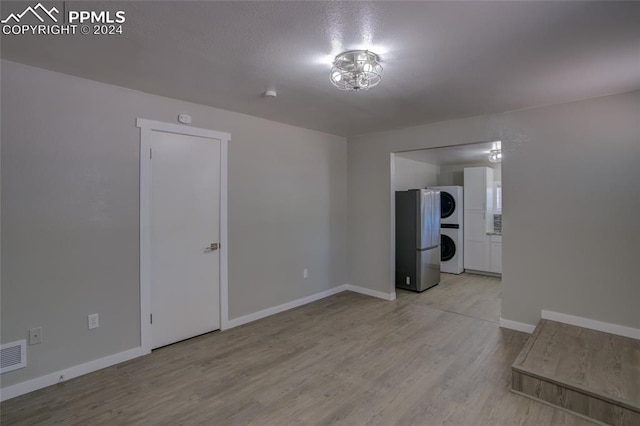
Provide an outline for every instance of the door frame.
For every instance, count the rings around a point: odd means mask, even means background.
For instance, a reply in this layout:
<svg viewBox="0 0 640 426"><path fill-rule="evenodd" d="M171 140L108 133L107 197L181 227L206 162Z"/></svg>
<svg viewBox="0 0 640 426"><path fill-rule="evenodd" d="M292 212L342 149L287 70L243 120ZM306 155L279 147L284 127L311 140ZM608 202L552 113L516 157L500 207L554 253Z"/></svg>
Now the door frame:
<svg viewBox="0 0 640 426"><path fill-rule="evenodd" d="M140 130L140 257L140 345L147 353L151 351L152 345L152 333L150 320L151 308L151 208L152 170L151 151L152 133L155 131L220 140L221 144L220 159L220 239L219 243L220 257L220 325L221 330L229 329L228 306L228 161L228 143L231 139L231 134L223 132L177 124L137 118L136 125Z"/></svg>

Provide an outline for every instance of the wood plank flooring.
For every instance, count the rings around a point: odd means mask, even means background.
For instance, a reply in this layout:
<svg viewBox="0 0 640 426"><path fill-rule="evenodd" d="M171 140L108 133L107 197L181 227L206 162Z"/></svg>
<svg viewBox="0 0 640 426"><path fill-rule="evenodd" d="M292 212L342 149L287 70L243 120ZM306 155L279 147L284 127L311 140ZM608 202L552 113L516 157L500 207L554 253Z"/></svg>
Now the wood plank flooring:
<svg viewBox="0 0 640 426"><path fill-rule="evenodd" d="M633 339L542 319L513 366L513 380L512 385L514 390L585 415L608 424L619 425L640 425L640 341Z"/></svg>
<svg viewBox="0 0 640 426"><path fill-rule="evenodd" d="M420 294L396 288L398 299L410 298L410 302L450 312L498 323L501 315L500 278L473 274L463 274L459 275L449 274L441 274L441 282L436 286Z"/></svg>
<svg viewBox="0 0 640 426"><path fill-rule="evenodd" d="M529 335L499 328L495 322L499 316L499 279L463 275L446 276L441 285L420 294L400 291L397 300L389 302L358 294L347 292L228 331L212 333L157 350L149 355L4 402L0 405L2 425L329 425L586 425L591 423L560 410L509 392L512 365Z"/></svg>

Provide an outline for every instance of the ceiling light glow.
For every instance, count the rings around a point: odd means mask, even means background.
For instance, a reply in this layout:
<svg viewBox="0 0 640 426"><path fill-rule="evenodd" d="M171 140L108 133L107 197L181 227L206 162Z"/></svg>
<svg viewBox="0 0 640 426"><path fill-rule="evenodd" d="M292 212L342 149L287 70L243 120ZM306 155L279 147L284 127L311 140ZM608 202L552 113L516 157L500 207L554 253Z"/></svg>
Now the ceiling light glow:
<svg viewBox="0 0 640 426"><path fill-rule="evenodd" d="M489 154L489 161L492 163L500 163L502 160L502 153L500 149L492 149Z"/></svg>

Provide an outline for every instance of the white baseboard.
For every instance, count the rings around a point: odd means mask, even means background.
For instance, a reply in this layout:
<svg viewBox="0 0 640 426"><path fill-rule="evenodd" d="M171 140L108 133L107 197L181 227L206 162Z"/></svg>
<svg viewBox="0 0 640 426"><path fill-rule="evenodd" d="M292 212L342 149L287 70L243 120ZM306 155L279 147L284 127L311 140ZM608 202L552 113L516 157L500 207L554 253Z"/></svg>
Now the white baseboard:
<svg viewBox="0 0 640 426"><path fill-rule="evenodd" d="M510 329L531 334L535 330L535 326L528 324L500 318L499 322L499 326L502 328Z"/></svg>
<svg viewBox="0 0 640 426"><path fill-rule="evenodd" d="M225 329L229 329L261 319L272 315L304 305L327 297L347 290L347 285L346 284L318 293L299 299L295 300L243 316L229 320Z"/></svg>
<svg viewBox="0 0 640 426"><path fill-rule="evenodd" d="M78 365L10 386L0 389L0 401L4 401L54 384L64 381L130 360L149 353L141 347L138 347L85 363Z"/></svg>
<svg viewBox="0 0 640 426"><path fill-rule="evenodd" d="M366 295L378 298L389 301L396 300L396 292L390 293L384 293L379 291L373 290L367 288L346 284L346 290Z"/></svg>
<svg viewBox="0 0 640 426"><path fill-rule="evenodd" d="M361 287L348 284L343 285L318 293L299 299L236 318L229 320L225 329L233 328L242 325L288 310L319 300L344 291L350 291L359 293L390 301L396 299L396 293L385 293Z"/></svg>
<svg viewBox="0 0 640 426"><path fill-rule="evenodd" d="M541 317L545 319L594 330L631 338L640 340L640 329L591 319L560 313L545 310L541 310Z"/></svg>

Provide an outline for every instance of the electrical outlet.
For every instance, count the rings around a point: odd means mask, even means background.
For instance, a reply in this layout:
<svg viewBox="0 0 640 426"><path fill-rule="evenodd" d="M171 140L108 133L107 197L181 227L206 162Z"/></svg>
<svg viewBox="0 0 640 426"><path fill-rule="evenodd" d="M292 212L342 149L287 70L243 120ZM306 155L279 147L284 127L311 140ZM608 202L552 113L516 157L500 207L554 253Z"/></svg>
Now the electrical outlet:
<svg viewBox="0 0 640 426"><path fill-rule="evenodd" d="M99 316L96 312L96 314L92 314L88 316L88 328L91 329L98 328L99 326Z"/></svg>
<svg viewBox="0 0 640 426"><path fill-rule="evenodd" d="M42 342L42 327L36 327L38 328L33 328L29 330L29 344L31 345L38 344Z"/></svg>
<svg viewBox="0 0 640 426"><path fill-rule="evenodd" d="M309 271L308 269L304 269L303 272L303 278L308 278L309 276Z"/></svg>
<svg viewBox="0 0 640 426"><path fill-rule="evenodd" d="M410 276L406 276L406 285L410 285Z"/></svg>

